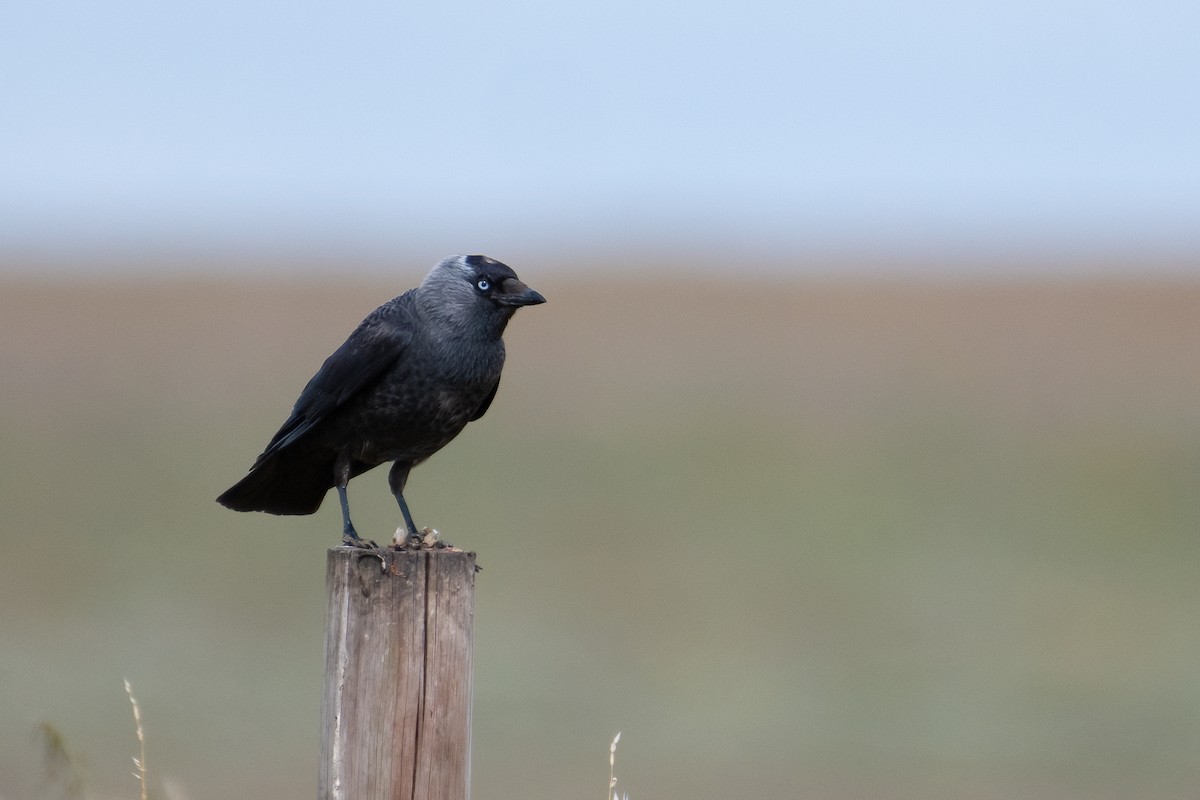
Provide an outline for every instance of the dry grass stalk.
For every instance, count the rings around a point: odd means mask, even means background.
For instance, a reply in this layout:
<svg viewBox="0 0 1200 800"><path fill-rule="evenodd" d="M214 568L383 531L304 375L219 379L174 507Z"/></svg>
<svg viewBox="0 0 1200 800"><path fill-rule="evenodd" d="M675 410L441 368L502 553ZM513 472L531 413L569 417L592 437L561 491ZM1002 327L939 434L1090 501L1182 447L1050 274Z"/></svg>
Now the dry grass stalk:
<svg viewBox="0 0 1200 800"><path fill-rule="evenodd" d="M615 754L617 746L621 736L621 732L618 732L612 741L610 747L610 774L608 788L606 795L606 800L628 800L628 794L618 795L615 789L617 781L615 774Z"/></svg>
<svg viewBox="0 0 1200 800"><path fill-rule="evenodd" d="M133 693L129 680L125 679L124 683L126 692L131 703L137 738L139 743L139 755L132 758L136 769L132 774L139 780L141 789L140 800L147 800L148 796L147 785L147 775L145 757L145 740L139 705Z"/></svg>

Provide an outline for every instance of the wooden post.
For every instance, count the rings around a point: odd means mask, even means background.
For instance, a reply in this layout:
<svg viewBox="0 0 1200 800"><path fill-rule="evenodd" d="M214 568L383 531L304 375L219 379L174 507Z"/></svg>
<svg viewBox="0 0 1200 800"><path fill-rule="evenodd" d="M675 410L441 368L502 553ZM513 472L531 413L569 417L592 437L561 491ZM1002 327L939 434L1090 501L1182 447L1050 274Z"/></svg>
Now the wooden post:
<svg viewBox="0 0 1200 800"><path fill-rule="evenodd" d="M335 546L328 551L326 639L319 800L466 800L469 796L472 681L472 641L475 565L475 553L446 550L371 550Z"/></svg>

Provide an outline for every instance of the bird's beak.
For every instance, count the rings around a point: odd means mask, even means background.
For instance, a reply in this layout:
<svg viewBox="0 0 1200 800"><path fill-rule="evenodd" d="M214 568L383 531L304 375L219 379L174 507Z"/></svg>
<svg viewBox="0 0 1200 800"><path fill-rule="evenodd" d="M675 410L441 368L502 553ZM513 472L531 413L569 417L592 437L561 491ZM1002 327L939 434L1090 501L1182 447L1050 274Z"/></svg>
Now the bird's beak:
<svg viewBox="0 0 1200 800"><path fill-rule="evenodd" d="M516 278L509 278L504 280L501 286L502 291L492 296L494 301L501 305L516 307L540 304L546 302L544 296L532 289Z"/></svg>

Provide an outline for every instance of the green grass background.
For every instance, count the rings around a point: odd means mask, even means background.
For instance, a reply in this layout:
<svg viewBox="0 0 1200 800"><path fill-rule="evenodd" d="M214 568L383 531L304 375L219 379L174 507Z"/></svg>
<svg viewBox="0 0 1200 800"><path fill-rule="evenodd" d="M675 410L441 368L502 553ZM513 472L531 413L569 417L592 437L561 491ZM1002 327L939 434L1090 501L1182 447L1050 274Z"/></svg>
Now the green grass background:
<svg viewBox="0 0 1200 800"><path fill-rule="evenodd" d="M656 277L527 278L550 302L519 314L508 331L509 366L492 411L412 476L407 493L417 521L478 554L473 794L484 799L598 797L607 779L607 744L619 728L618 785L636 798L1193 798L1200 776L1200 283L713 280L679 268ZM340 519L332 497L313 518L233 514L212 500L250 465L316 367L372 307L420 279L414 272L391 281L9 280L0 285L0 514L7 532L0 567L0 799L62 796L40 753L36 726L49 721L63 736L94 798L136 797L128 759L137 749L122 677L131 679L146 722L149 773L160 798L297 798L316 794L325 548L336 543ZM381 469L350 485L359 531L386 540L399 521Z"/></svg>

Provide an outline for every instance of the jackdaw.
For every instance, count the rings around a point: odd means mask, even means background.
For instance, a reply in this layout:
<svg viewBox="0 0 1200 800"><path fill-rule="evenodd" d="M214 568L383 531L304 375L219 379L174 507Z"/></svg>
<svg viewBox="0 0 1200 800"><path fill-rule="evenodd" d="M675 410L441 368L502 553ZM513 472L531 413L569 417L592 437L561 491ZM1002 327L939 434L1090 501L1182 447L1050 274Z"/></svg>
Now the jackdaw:
<svg viewBox="0 0 1200 800"><path fill-rule="evenodd" d="M416 528L402 493L410 470L451 441L470 422L483 416L496 394L505 357L502 333L518 307L543 303L546 298L521 282L509 266L482 255L455 255L439 262L419 285L371 312L307 383L288 418L253 465L248 475L218 498L220 504L237 511L261 511L282 515L315 513L330 487L337 487L343 519L343 541L354 546L362 543L350 520L346 489L348 480L385 462L393 461L388 483L399 505L409 536L416 536Z"/></svg>

